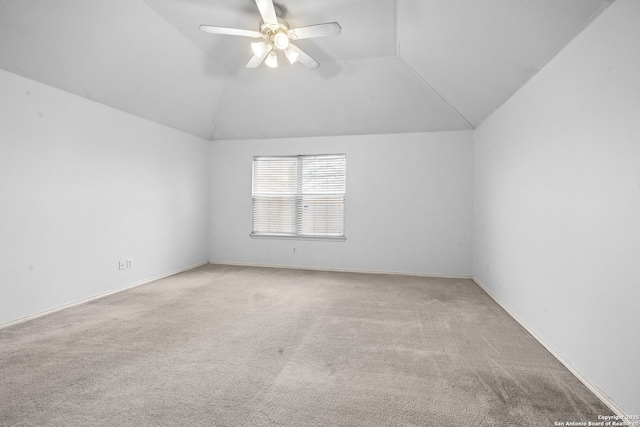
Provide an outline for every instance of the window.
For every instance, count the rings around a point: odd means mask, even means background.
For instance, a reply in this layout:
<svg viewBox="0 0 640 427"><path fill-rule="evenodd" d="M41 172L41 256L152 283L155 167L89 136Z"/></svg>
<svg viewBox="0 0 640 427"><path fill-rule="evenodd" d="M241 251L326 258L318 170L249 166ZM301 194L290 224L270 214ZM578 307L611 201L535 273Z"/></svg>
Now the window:
<svg viewBox="0 0 640 427"><path fill-rule="evenodd" d="M345 154L329 155L279 156L258 156L253 159L252 230L252 236L272 236L344 239L346 158Z"/></svg>

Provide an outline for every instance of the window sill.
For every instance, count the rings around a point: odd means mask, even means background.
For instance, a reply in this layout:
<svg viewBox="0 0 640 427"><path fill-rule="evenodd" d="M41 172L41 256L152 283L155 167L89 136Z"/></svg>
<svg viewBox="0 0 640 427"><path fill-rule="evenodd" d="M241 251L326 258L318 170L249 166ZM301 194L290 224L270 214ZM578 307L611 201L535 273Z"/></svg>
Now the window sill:
<svg viewBox="0 0 640 427"><path fill-rule="evenodd" d="M307 236L278 235L276 234L250 234L249 237L257 239L265 239L288 240L302 240L317 241L321 241L342 242L346 240L346 237L342 236L343 237Z"/></svg>

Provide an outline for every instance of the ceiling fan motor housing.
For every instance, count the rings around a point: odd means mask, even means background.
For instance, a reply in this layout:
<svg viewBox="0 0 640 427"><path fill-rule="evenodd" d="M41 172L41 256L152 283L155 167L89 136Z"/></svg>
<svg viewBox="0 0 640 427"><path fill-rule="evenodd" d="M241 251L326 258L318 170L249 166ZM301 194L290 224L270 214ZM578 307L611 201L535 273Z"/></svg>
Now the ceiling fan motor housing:
<svg viewBox="0 0 640 427"><path fill-rule="evenodd" d="M280 18L278 18L278 25L276 26L261 22L260 29L262 36L272 44L276 48L283 50L287 48L289 43L289 26L287 22Z"/></svg>

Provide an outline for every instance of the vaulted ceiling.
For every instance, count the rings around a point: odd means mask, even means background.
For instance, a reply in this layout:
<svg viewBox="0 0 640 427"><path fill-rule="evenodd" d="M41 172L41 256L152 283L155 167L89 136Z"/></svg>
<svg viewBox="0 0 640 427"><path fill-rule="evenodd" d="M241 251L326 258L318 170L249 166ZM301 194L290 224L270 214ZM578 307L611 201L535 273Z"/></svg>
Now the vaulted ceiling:
<svg viewBox="0 0 640 427"><path fill-rule="evenodd" d="M276 0L291 28L337 20L342 27L342 35L297 41L297 45L322 64L315 71L281 60L279 68L243 68L251 57L250 38L208 34L197 29L202 24L258 30L260 16L254 0L0 0L0 68L144 118L208 139L277 138L282 137L392 133L473 129L485 120L614 0Z"/></svg>

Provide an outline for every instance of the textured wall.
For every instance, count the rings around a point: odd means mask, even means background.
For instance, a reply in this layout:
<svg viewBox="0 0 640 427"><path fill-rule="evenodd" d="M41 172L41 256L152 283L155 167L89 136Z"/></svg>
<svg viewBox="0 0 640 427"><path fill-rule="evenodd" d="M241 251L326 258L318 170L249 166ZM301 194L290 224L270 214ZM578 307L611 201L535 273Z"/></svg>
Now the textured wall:
<svg viewBox="0 0 640 427"><path fill-rule="evenodd" d="M468 131L456 132L284 139L271 140L213 141L212 146L212 164L210 257L212 261L359 270L469 276L471 271L472 133ZM251 239L251 164L253 155L285 155L347 153L347 169L346 242L333 242L263 239Z"/></svg>
<svg viewBox="0 0 640 427"><path fill-rule="evenodd" d="M6 72L0 71L0 244L0 323L12 320L158 276L207 260L208 182L207 143L200 139ZM118 260L132 259L132 268L122 271L118 270Z"/></svg>
<svg viewBox="0 0 640 427"><path fill-rule="evenodd" d="M637 75L640 68L640 1L618 0L599 17L495 114L478 128L475 134L474 215L474 276L573 366L630 414L640 414L640 349L638 308L640 304L640 82Z"/></svg>

